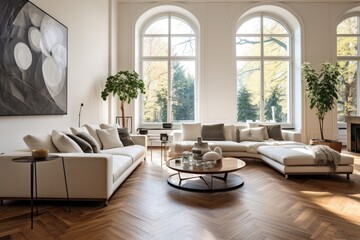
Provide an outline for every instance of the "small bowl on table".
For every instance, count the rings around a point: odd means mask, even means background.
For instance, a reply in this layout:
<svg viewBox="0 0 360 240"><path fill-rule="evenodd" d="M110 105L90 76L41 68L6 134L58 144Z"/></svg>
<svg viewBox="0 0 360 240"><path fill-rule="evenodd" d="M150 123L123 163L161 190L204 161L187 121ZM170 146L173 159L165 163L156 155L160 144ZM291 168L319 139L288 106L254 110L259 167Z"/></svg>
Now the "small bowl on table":
<svg viewBox="0 0 360 240"><path fill-rule="evenodd" d="M48 157L49 150L47 149L36 149L32 150L32 157L35 159L44 159Z"/></svg>

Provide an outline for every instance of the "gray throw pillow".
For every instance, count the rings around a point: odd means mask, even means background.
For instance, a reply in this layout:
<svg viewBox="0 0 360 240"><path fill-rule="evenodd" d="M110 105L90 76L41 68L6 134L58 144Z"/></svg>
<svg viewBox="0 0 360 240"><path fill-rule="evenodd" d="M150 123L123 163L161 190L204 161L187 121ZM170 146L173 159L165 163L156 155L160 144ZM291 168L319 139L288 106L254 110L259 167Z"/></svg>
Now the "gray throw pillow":
<svg viewBox="0 0 360 240"><path fill-rule="evenodd" d="M266 126L268 133L269 138L279 141L283 141L284 140L282 134L281 125L277 124L278 125L266 125Z"/></svg>
<svg viewBox="0 0 360 240"><path fill-rule="evenodd" d="M76 134L76 136L82 139L88 143L89 143L92 148L93 152L96 153L100 153L100 148L98 144L94 138L88 133L84 132L80 132Z"/></svg>
<svg viewBox="0 0 360 240"><path fill-rule="evenodd" d="M66 135L77 143L84 153L93 153L93 150L90 144L81 138L75 135L71 134L66 134Z"/></svg>
<svg viewBox="0 0 360 240"><path fill-rule="evenodd" d="M225 140L224 129L224 124L216 124L212 125L204 125L202 126L201 135L203 139L204 140L223 141Z"/></svg>
<svg viewBox="0 0 360 240"><path fill-rule="evenodd" d="M130 135L128 131L128 128L117 128L120 139L124 146L126 146L135 145L135 144Z"/></svg>

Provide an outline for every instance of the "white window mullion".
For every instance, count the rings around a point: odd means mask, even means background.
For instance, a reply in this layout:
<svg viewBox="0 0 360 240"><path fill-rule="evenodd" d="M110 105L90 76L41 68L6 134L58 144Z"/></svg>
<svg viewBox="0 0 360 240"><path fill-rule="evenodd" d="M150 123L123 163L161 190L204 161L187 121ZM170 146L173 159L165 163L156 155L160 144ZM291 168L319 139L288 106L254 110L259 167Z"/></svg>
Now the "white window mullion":
<svg viewBox="0 0 360 240"><path fill-rule="evenodd" d="M168 101L167 112L168 110L167 117L167 121L169 122L173 122L172 111L172 92L171 94L172 86L172 82L171 73L172 69L171 68L172 57L171 40L172 42L171 35L171 15L169 12L168 19L169 24L168 25Z"/></svg>
<svg viewBox="0 0 360 240"><path fill-rule="evenodd" d="M260 122L264 122L264 107L265 103L264 94L264 54L264 48L263 23L263 14L261 14L260 21L260 49L261 60L260 63L260 91L261 95L260 102L260 109L259 114L260 114L259 118Z"/></svg>

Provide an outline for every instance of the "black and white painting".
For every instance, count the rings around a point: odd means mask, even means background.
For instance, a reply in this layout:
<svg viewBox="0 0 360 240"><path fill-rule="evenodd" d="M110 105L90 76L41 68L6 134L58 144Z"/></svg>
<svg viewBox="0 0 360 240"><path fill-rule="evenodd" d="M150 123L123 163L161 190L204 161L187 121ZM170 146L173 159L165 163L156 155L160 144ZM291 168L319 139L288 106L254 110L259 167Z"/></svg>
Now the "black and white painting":
<svg viewBox="0 0 360 240"><path fill-rule="evenodd" d="M67 28L62 24L29 1L21 0L0 0L0 116L33 115L62 115L67 114Z"/></svg>

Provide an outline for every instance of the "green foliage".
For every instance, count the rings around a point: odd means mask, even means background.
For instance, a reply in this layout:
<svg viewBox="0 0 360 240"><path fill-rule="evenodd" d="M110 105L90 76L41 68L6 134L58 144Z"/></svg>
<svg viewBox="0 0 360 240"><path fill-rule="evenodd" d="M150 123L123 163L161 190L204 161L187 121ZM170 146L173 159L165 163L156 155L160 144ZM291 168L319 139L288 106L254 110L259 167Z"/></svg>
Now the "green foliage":
<svg viewBox="0 0 360 240"><path fill-rule="evenodd" d="M272 91L270 97L266 100L265 107L265 118L268 122L269 121L273 120L272 111L272 107L274 107L274 111L275 119L276 122L282 122L283 120L284 115L283 112L282 107L280 104L282 95L277 85Z"/></svg>
<svg viewBox="0 0 360 240"><path fill-rule="evenodd" d="M174 62L172 67L174 72L173 75L173 83L172 94L173 108L172 106L173 113L173 117L175 121L190 120L195 120L194 111L194 98L195 100L194 91L194 84L195 80L191 75L186 76L182 65L178 62Z"/></svg>
<svg viewBox="0 0 360 240"><path fill-rule="evenodd" d="M323 121L325 116L327 112L333 109L336 99L338 99L338 90L339 78L340 74L339 69L339 65L337 64L334 65L327 62L322 64L320 72L318 73L313 69L309 63L303 63L302 69L303 77L305 81L306 85L307 96L310 101L310 107L311 109L315 108L317 111L316 115L319 121L321 135L321 139L324 139L323 132Z"/></svg>
<svg viewBox="0 0 360 240"><path fill-rule="evenodd" d="M246 122L246 120L251 120L256 121L258 118L258 109L256 105L251 104L251 98L252 98L250 93L247 89L246 87L242 87L238 90L237 107L237 115L238 113L237 120L239 122Z"/></svg>
<svg viewBox="0 0 360 240"><path fill-rule="evenodd" d="M113 94L113 96L117 95L121 102L125 102L130 103L132 99L137 98L139 92L145 94L144 82L140 79L138 74L135 71L131 72L127 71L120 71L114 75L108 77L104 89L101 93L101 98L105 101L109 95L109 94Z"/></svg>

